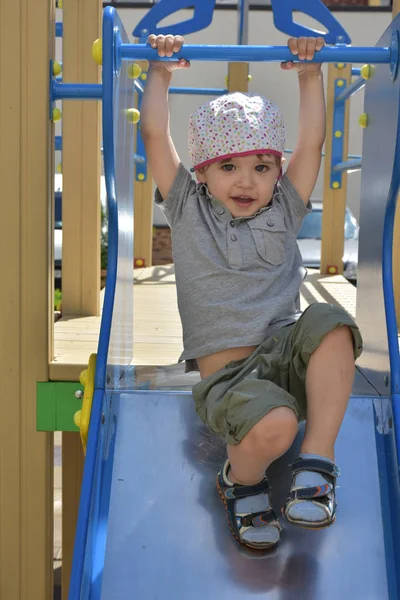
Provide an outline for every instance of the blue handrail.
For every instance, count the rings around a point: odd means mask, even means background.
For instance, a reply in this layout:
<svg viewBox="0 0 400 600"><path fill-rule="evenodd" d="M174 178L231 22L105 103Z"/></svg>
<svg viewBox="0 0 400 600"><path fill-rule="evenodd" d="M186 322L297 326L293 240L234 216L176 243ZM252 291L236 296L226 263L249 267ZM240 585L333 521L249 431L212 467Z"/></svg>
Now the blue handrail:
<svg viewBox="0 0 400 600"><path fill-rule="evenodd" d="M298 61L298 57L293 55L287 46L262 46L218 45L184 45L180 51L171 57L160 58L157 51L146 44L120 44L120 56L121 60L176 61L180 59L193 60L216 61L249 62ZM333 46L323 48L317 52L311 62L350 62L375 64L382 63L390 63L393 50L389 47L367 47Z"/></svg>

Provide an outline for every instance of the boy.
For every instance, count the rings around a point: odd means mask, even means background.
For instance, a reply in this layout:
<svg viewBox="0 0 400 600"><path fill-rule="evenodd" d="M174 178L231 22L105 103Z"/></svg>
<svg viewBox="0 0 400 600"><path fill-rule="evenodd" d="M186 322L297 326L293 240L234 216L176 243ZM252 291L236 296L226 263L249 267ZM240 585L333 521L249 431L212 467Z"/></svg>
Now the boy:
<svg viewBox="0 0 400 600"><path fill-rule="evenodd" d="M184 350L181 360L196 360L202 380L192 390L198 414L214 433L226 440L228 457L217 477L217 488L226 507L231 531L242 544L259 549L271 548L279 542L281 526L270 502L270 489L265 472L268 466L291 447L298 430L298 422L307 418L306 430L299 457L292 466L292 486L282 513L290 523L315 529L332 525L336 514L335 484L339 471L335 464L334 446L352 388L355 360L362 351L362 338L352 318L341 307L324 304L311 305L302 315L299 310L299 289L305 275L296 238L304 216L311 211L310 197L318 175L325 132L325 108L321 64L284 62L281 69L297 71L300 93L299 135L296 148L284 176L281 171L285 137L282 114L276 105L261 96L240 93L228 94L209 102L191 114L189 132L189 152L198 184L181 164L169 132L168 90L173 70L191 66L183 59L175 62L154 61L150 67L141 109L141 130L151 170L157 185L156 202L163 210L171 229L179 308L183 329ZM322 38L289 38L288 47L301 60L309 60L325 45ZM183 37L149 35L148 42L163 57L181 51Z"/></svg>

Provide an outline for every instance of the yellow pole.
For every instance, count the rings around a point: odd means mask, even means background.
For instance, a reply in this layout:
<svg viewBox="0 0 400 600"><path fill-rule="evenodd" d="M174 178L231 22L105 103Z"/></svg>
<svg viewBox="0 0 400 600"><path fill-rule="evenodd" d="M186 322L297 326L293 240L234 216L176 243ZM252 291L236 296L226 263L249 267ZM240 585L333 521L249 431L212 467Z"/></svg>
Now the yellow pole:
<svg viewBox="0 0 400 600"><path fill-rule="evenodd" d="M63 181L63 254L62 258L63 314L84 315L100 315L100 159L100 101L63 101L63 144L62 159ZM102 0L69 0L63 4L63 81L68 82L100 83L100 70L92 57L92 44L101 34ZM67 600L68 594L80 490L84 459L79 433L62 433L62 492L63 504L62 535L62 599Z"/></svg>
<svg viewBox="0 0 400 600"><path fill-rule="evenodd" d="M62 268L63 296L63 314L100 315L100 116L101 106L99 101L75 101L63 101L62 119L63 139L62 161L63 181L63 245ZM100 69L92 57L92 44L101 34L101 24L102 2L98 0L67 0L63 6L63 82L100 83Z"/></svg>
<svg viewBox="0 0 400 600"><path fill-rule="evenodd" d="M337 189L331 188L331 171L332 141L335 134L333 130L334 94L335 80L339 78L343 80L348 84L351 79L351 65L347 65L342 68L338 68L333 64L328 64L327 98L327 122L325 146L324 177L323 210L322 227L321 260L320 271L324 274L328 273L329 267L335 267L337 273L343 273L344 229L345 210L346 206L347 174L343 172L341 187ZM348 153L349 119L349 104L347 100L345 108L344 130L340 132L343 138L343 157L345 161Z"/></svg>
<svg viewBox="0 0 400 600"><path fill-rule="evenodd" d="M50 144L54 133L49 120L49 60L54 57L54 0L14 0L0 3L0 199L2 218L0 242L0 400L0 598L7 600L50 600L53 596L53 434L36 432L36 382L48 380L48 367L52 349L52 292L49 276L52 272L52 221L53 199L49 159L55 153Z"/></svg>

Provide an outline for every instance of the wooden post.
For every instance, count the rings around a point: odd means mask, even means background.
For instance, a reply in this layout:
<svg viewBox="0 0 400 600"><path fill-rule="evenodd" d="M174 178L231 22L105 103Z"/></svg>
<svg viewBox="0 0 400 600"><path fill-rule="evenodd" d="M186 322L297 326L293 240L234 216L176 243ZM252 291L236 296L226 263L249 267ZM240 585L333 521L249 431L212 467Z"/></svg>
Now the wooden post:
<svg viewBox="0 0 400 600"><path fill-rule="evenodd" d="M62 159L63 181L63 254L62 258L63 314L86 315L100 315L100 223L101 219L100 202L100 115L101 107L99 101L73 101L63 101L63 144ZM91 50L93 41L101 36L102 1L98 0L69 0L63 4L63 82L100 83L100 70L92 58ZM68 594L77 516L79 504L79 495L84 461L79 434L63 432L62 454L63 488L62 565L62 598L66 599Z"/></svg>
<svg viewBox="0 0 400 600"><path fill-rule="evenodd" d="M400 217L399 198L396 213L394 230L393 249L393 277L396 313L398 326L400 329ZM393 0L392 11L393 20L399 13L400 11L400 0Z"/></svg>
<svg viewBox="0 0 400 600"><path fill-rule="evenodd" d="M62 119L63 137L62 164L63 180L63 245L62 268L63 297L62 302L63 314L100 315L100 309L100 116L101 106L99 101L73 101L63 101ZM91 52L92 44L101 34L101 24L102 2L98 0L70 0L64 3L63 18L63 81L67 83L100 83L100 69L94 61Z"/></svg>
<svg viewBox="0 0 400 600"><path fill-rule="evenodd" d="M36 432L36 382L48 380L49 359L52 352L52 292L49 276L52 272L52 224L53 198L49 162L54 153L49 151L53 131L49 118L49 60L54 57L54 0L14 0L0 3L0 195L2 230L0 238L0 409L0 598L7 600L50 600L53 596L53 434Z"/></svg>
<svg viewBox="0 0 400 600"><path fill-rule="evenodd" d="M338 68L333 64L328 64L327 100L327 122L325 148L323 205L321 253L320 272L326 274L329 266L337 267L337 273L343 273L344 230L347 184L347 174L343 172L341 186L338 190L331 187L331 166L333 130L334 94L335 79L339 78L344 79L348 85L351 80L351 65L347 65L343 68ZM347 160L348 150L349 124L349 104L346 100L344 129L342 133L343 139L343 160Z"/></svg>
<svg viewBox="0 0 400 600"><path fill-rule="evenodd" d="M244 93L248 92L248 87L249 67L248 63L228 63L228 91L231 92L235 92L235 91Z"/></svg>

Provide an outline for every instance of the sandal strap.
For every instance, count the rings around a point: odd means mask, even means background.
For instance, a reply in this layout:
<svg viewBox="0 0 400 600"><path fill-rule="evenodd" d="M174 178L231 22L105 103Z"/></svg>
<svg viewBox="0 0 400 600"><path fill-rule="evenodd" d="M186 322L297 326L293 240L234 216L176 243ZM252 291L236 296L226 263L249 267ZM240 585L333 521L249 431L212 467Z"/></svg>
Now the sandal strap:
<svg viewBox="0 0 400 600"><path fill-rule="evenodd" d="M329 462L322 459L316 459L312 458L308 459L298 458L292 465L292 474L295 475L302 471L313 471L318 472L327 476L334 481L340 475L340 471L338 467L334 464Z"/></svg>
<svg viewBox="0 0 400 600"><path fill-rule="evenodd" d="M242 517L239 517L241 521L241 526L247 527L250 526L257 527L261 527L273 523L277 522L277 517L273 509L268 509L268 510L256 513L250 513Z"/></svg>
<svg viewBox="0 0 400 600"><path fill-rule="evenodd" d="M227 500L234 500L246 497L251 496L257 495L261 493L270 493L270 486L266 477L262 481L254 485L240 485L236 484L233 486L225 489L224 494Z"/></svg>
<svg viewBox="0 0 400 600"><path fill-rule="evenodd" d="M330 493L334 492L334 486L329 483L318 486L310 487L306 488L302 488L291 490L289 496L288 500L306 499L321 498L328 495Z"/></svg>

